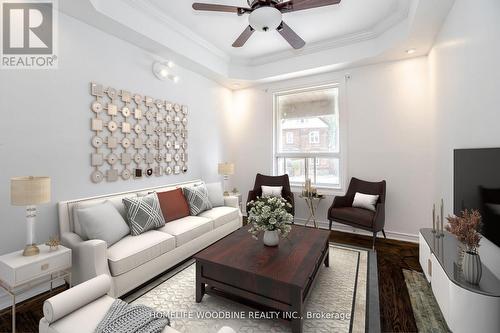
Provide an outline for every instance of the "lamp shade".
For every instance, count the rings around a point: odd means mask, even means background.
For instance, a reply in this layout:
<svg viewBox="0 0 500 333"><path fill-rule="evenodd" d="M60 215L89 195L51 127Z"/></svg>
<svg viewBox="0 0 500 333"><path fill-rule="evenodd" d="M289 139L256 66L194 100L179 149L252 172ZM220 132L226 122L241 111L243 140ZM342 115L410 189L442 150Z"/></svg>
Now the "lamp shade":
<svg viewBox="0 0 500 333"><path fill-rule="evenodd" d="M218 167L218 171L219 175L233 175L234 173L234 164L232 163L219 163Z"/></svg>
<svg viewBox="0 0 500 333"><path fill-rule="evenodd" d="M50 202L51 196L51 179L48 177L36 177L31 176L27 177L16 177L11 179L11 204L15 206L27 206L41 204Z"/></svg>

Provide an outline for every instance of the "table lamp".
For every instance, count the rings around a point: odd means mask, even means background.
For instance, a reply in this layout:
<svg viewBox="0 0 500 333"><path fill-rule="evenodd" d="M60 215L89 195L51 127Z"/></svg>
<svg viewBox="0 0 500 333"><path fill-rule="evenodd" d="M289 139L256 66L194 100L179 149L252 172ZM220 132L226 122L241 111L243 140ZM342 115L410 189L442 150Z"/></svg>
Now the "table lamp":
<svg viewBox="0 0 500 333"><path fill-rule="evenodd" d="M30 176L28 177L16 177L11 179L11 204L14 206L26 206L27 232L27 244L23 252L23 256L31 256L39 254L39 249L36 245L35 237L35 233L36 205L50 202L51 192L51 181L49 177L36 177Z"/></svg>
<svg viewBox="0 0 500 333"><path fill-rule="evenodd" d="M229 176L234 174L234 165L235 164L226 162L224 163L219 163L218 166L218 174L224 176L224 196L228 196L230 192L226 191L226 181L228 180Z"/></svg>

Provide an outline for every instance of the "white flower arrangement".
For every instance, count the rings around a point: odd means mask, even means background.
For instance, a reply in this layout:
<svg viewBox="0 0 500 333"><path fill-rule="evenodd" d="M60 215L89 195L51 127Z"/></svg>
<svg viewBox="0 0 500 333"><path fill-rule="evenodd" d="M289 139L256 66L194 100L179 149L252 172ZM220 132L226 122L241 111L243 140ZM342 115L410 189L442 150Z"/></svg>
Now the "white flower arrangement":
<svg viewBox="0 0 500 333"><path fill-rule="evenodd" d="M293 215L288 212L292 207L286 200L280 197L257 197L257 199L248 203L247 205L250 209L248 215L248 221L251 225L249 231L252 235L253 238L258 239L258 233L265 231L272 231L276 230L281 237L286 237L291 230L291 225L286 223L291 223L293 220Z"/></svg>

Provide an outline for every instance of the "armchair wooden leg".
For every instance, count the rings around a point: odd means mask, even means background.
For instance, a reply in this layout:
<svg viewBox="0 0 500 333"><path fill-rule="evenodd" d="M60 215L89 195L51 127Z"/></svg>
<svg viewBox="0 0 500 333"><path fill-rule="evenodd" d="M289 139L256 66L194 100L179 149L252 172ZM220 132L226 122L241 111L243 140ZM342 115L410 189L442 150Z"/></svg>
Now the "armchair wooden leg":
<svg viewBox="0 0 500 333"><path fill-rule="evenodd" d="M329 229L331 232L332 224L332 220L329 220Z"/></svg>
<svg viewBox="0 0 500 333"><path fill-rule="evenodd" d="M385 239L387 239L386 235L384 230L382 228L382 232Z"/></svg>
<svg viewBox="0 0 500 333"><path fill-rule="evenodd" d="M375 250L375 245L377 234L376 230L375 232L374 230L373 235L372 249Z"/></svg>

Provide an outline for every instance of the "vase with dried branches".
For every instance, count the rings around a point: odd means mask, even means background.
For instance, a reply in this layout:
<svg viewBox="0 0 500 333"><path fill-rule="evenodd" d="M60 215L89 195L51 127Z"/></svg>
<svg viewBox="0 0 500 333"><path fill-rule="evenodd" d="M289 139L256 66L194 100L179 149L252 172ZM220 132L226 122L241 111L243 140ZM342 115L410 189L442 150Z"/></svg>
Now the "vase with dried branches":
<svg viewBox="0 0 500 333"><path fill-rule="evenodd" d="M461 212L460 216L447 216L448 225L446 225L446 230L455 235L461 244L466 248L462 258L459 257L464 278L467 282L478 285L482 274L482 267L478 250L482 236L479 232L481 230L482 222L481 223L482 218L478 210L467 210L467 209Z"/></svg>

